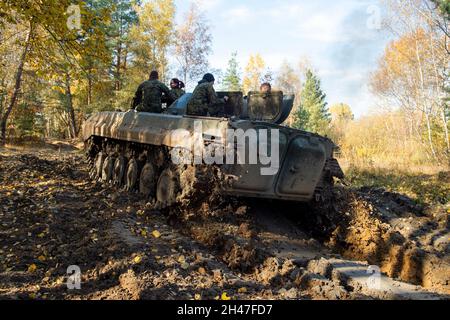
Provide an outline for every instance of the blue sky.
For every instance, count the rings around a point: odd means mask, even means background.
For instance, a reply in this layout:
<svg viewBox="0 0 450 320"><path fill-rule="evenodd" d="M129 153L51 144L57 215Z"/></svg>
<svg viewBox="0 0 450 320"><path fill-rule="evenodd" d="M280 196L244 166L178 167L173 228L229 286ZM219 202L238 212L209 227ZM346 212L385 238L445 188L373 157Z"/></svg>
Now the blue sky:
<svg viewBox="0 0 450 320"><path fill-rule="evenodd" d="M376 103L367 86L368 75L373 71L389 40L388 35L377 27L378 17L382 18L382 8L378 0L341 0L337 1L325 0L306 1L294 0L176 0L178 22L193 1L197 2L209 21L213 37L213 52L210 58L211 67L225 69L232 52L237 51L241 69L243 70L251 54L260 53L271 70L275 73L284 59L295 65L305 56L310 61L321 79L323 88L327 95L329 104L344 102L350 104L356 116L359 117L376 109Z"/></svg>

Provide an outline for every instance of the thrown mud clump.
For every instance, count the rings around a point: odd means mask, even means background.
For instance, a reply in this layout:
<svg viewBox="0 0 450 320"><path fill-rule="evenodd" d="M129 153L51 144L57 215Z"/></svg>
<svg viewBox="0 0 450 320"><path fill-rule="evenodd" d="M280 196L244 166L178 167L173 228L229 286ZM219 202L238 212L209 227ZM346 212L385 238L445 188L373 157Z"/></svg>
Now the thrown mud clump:
<svg viewBox="0 0 450 320"><path fill-rule="evenodd" d="M270 285L275 285L277 286L282 285L286 282L293 279L293 274L296 268L294 264L291 260L287 260L283 262L281 259L275 257L267 258L261 266L256 272L257 279L265 284Z"/></svg>
<svg viewBox="0 0 450 320"><path fill-rule="evenodd" d="M234 240L229 239L223 246L222 252L223 250L222 258L225 263L232 269L237 269L243 272L249 272L253 270L254 266L258 264L261 260L262 256L262 252L256 247L254 243L250 242L248 243L240 244Z"/></svg>
<svg viewBox="0 0 450 320"><path fill-rule="evenodd" d="M122 274L119 278L119 281L120 287L126 290L132 295L132 299L139 299L140 297L140 292L142 291L141 287L142 285L132 270L128 270L127 272Z"/></svg>
<svg viewBox="0 0 450 320"><path fill-rule="evenodd" d="M399 233L393 232L390 226L379 219L375 216L371 204L352 196L351 200L346 210L346 219L341 222L331 235L328 245L349 257L355 259L363 259L373 263L380 261L385 255L388 250L394 246L403 244L405 240Z"/></svg>

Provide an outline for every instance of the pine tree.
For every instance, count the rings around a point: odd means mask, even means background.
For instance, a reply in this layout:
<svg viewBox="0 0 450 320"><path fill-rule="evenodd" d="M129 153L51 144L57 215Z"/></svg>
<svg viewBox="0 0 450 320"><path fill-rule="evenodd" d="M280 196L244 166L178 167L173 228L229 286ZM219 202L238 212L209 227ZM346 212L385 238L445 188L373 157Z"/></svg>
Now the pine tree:
<svg viewBox="0 0 450 320"><path fill-rule="evenodd" d="M331 119L327 108L326 95L322 90L320 80L316 77L311 70L307 70L306 75L306 79L301 94L300 105L296 114L295 117L294 127L304 130L322 134L327 133Z"/></svg>
<svg viewBox="0 0 450 320"><path fill-rule="evenodd" d="M228 67L226 71L226 73L223 80L223 89L226 91L241 91L242 89L240 76L239 65L237 59L237 52L234 52L228 62Z"/></svg>
<svg viewBox="0 0 450 320"><path fill-rule="evenodd" d="M137 24L138 20L136 9L142 1L138 0L127 1L129 0L108 0L109 3L112 9L111 20L109 34L110 32L110 40L109 44L112 49L112 52L114 60L113 73L115 81L115 90L120 91L124 81L123 77L126 72L127 64L130 52L130 41L129 36L130 30L133 25Z"/></svg>
<svg viewBox="0 0 450 320"><path fill-rule="evenodd" d="M447 17L448 19L450 16L450 1L446 0L432 0L433 3L437 6L441 13Z"/></svg>

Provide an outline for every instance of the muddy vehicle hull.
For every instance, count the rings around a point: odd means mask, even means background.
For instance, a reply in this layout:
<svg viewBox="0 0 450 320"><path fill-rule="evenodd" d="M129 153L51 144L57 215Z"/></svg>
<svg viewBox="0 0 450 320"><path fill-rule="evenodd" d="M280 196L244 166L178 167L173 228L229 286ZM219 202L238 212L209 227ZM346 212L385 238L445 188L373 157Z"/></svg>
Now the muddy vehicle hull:
<svg viewBox="0 0 450 320"><path fill-rule="evenodd" d="M223 164L219 162L208 167L214 167L215 180L221 194L243 197L275 199L305 202L323 199L333 182L334 177L342 178L343 174L337 162L333 157L334 144L325 137L264 121L254 121L246 119L232 118L195 117L183 115L140 113L132 112L105 112L94 115L87 120L83 128L83 135L88 156L93 166L92 175L119 185L125 185L129 190L136 189L162 203L172 203L177 201L188 187L182 183L184 171L189 170L200 172L199 167L205 168L205 164L193 166L174 166L171 157L171 151L175 148L186 148L186 133L192 133L199 130L198 124L201 123L201 143L203 147L235 145L235 141L230 141L227 133L229 129L247 131L251 129L257 132L258 143L260 138L259 133L276 129L279 135L278 141L279 147L278 165L273 174L262 174L263 170L268 168L268 164L255 163L251 164L243 163ZM203 183L196 185L196 189L213 188L210 174ZM196 184L189 179L188 184L192 187ZM168 188L164 187L164 183L172 185Z"/></svg>

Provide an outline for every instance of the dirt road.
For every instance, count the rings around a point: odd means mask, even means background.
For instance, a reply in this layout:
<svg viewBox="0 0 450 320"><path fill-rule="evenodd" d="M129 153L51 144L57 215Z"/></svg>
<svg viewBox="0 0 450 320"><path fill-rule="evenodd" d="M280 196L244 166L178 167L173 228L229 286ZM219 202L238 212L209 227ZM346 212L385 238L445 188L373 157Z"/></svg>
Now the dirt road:
<svg viewBox="0 0 450 320"><path fill-rule="evenodd" d="M161 212L135 194L131 194L89 179L87 166L80 152L67 146L31 150L0 149L0 298L5 299L390 299L448 299L450 292L450 219L445 207L428 212L406 197L381 190L337 188L332 205L325 207L234 199L209 201L189 210ZM71 265L81 269L81 289L67 290L67 269Z"/></svg>

